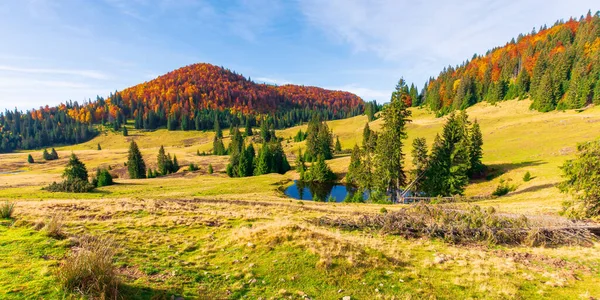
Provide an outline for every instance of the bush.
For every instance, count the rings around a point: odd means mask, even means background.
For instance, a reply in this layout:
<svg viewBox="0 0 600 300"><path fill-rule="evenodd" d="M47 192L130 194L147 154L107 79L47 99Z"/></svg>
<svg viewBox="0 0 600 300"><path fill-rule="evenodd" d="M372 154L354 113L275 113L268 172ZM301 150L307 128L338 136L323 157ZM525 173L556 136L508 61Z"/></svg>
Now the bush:
<svg viewBox="0 0 600 300"><path fill-rule="evenodd" d="M114 184L112 176L106 169L98 169L97 171L96 182L95 186L98 187L108 186Z"/></svg>
<svg viewBox="0 0 600 300"><path fill-rule="evenodd" d="M500 183L492 194L493 196L497 196L498 197L503 196L511 192L516 190L516 186L512 185L509 184L507 180L506 182L503 178L502 180L501 178Z"/></svg>
<svg viewBox="0 0 600 300"><path fill-rule="evenodd" d="M87 181L82 180L77 178L70 180L66 180L62 182L58 183L54 182L48 186L42 189L52 192L61 192L82 193L86 193L92 191L95 187L94 185Z"/></svg>
<svg viewBox="0 0 600 300"><path fill-rule="evenodd" d="M191 173L192 172L199 170L198 166L194 165L196 164L190 163L188 169Z"/></svg>
<svg viewBox="0 0 600 300"><path fill-rule="evenodd" d="M527 171L524 176L523 179L524 182L528 182L532 179L531 174L529 171Z"/></svg>
<svg viewBox="0 0 600 300"><path fill-rule="evenodd" d="M35 162L31 154L29 154L27 159L28 163L33 164Z"/></svg>
<svg viewBox="0 0 600 300"><path fill-rule="evenodd" d="M108 238L92 237L85 237L80 239L79 246L61 265L59 271L59 279L61 284L66 290L79 293L86 297L104 299L117 299L119 282L117 273L113 261L115 253L115 246L113 241Z"/></svg>
<svg viewBox="0 0 600 300"><path fill-rule="evenodd" d="M213 174L214 171L213 168L212 164L209 164L208 168L208 172L209 174Z"/></svg>
<svg viewBox="0 0 600 300"><path fill-rule="evenodd" d="M14 211L14 203L8 202L10 201L5 201L4 203L0 204L0 218L3 219L9 219L11 218Z"/></svg>

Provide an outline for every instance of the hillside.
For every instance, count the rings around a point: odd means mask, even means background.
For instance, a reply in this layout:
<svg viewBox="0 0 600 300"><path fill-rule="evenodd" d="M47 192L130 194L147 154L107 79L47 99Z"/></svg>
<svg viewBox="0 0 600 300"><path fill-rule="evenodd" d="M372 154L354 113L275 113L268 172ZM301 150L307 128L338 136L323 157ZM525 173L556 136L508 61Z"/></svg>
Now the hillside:
<svg viewBox="0 0 600 300"><path fill-rule="evenodd" d="M549 28L545 25L529 34L522 34L505 45L491 50L486 55L476 55L459 66L446 68L436 77L428 81L421 99L427 106L441 114L458 109L463 109L481 101L493 102L518 98L524 99L530 97L532 101L531 108L543 112L554 110L581 108L592 103L600 104L600 15L588 13L586 17L582 16L580 20L571 19L566 22L559 21Z"/></svg>
<svg viewBox="0 0 600 300"><path fill-rule="evenodd" d="M384 208L391 213L407 206L399 205L354 204L301 202L285 197L280 190L297 177L296 172L230 179L223 173L229 158L225 156L197 156L196 152L210 149L214 132L132 130L127 138L109 128L87 143L57 148L60 160L43 162L40 150L0 155L0 198L16 202L15 226L0 226L0 260L6 262L0 274L0 297L62 297L64 291L46 288L56 284L55 272L70 248L70 239L56 241L30 228L37 222L47 222L52 216L60 215L67 235L96 234L112 236L119 244L117 262L124 287L121 293L132 298L169 297L174 294L194 299L199 294L209 298L282 297L301 295L331 299L347 295L360 299L416 294L420 298L556 298L598 294L597 273L599 265L598 246L538 247L497 247L452 245L439 240L414 240L369 232L337 230L315 225L308 220L322 217L347 218L366 213L377 214ZM529 110L530 100L512 100L493 105L481 102L466 111L481 124L484 140L484 163L497 171L496 177L469 185L467 195L489 194L503 178L517 185L517 190L503 197L464 205L494 206L499 212L525 214L533 219L559 220L558 212L565 197L553 186L561 180L559 166L574 155L576 143L596 138L600 129L600 107L594 107L581 112L574 111L541 113ZM97 192L80 194L50 193L39 189L46 184L59 179L70 152L75 153L91 169L110 166L114 174L123 174L130 139L137 141L148 166L154 167L159 145L165 145L166 151L177 156L181 165L198 164L201 170L192 172L186 170L161 178L138 180L116 178L117 185L99 188ZM413 116L408 132L409 140L425 136L430 145L445 121L426 109L412 108ZM360 142L362 129L367 120L365 116L327 122L346 150ZM348 168L349 156L339 156L327 162L336 172L343 175ZM291 161L303 143L290 142L282 143ZM305 125L277 131L279 136L292 137ZM530 182L522 182L523 174L528 171L534 176ZM381 127L381 119L369 123L374 130ZM32 154L37 163L27 164L27 154ZM207 174L207 164L214 165L215 174Z"/></svg>
<svg viewBox="0 0 600 300"><path fill-rule="evenodd" d="M362 114L364 104L361 98L349 92L327 90L317 87L291 85L275 86L255 83L239 74L223 68L208 64L195 64L175 70L150 81L110 94L108 98L98 97L95 101L80 103L70 101L57 107L47 107L23 113L8 111L0 114L0 153L9 152L15 149L31 149L58 144L70 144L85 141L94 136L93 124L108 124L118 131L126 120L134 120L133 126L137 129L145 129L152 130L163 127L173 130L204 130L213 128L215 121L219 122L222 127L250 125L255 126L264 121L276 128L284 128L308 121L315 114L326 120L340 119Z"/></svg>

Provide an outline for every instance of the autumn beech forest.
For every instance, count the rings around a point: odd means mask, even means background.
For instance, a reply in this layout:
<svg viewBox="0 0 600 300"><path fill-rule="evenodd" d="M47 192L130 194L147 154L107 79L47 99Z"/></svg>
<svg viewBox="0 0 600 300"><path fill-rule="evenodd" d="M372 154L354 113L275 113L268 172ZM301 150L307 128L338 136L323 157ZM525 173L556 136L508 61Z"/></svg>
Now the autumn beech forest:
<svg viewBox="0 0 600 300"><path fill-rule="evenodd" d="M331 120L352 117L363 113L364 103L360 97L348 92L328 90L316 87L292 85L277 86L257 83L222 67L203 63L183 67L152 80L111 94L106 98L98 96L95 101L80 103L69 101L56 107L45 107L23 113L16 111L7 111L0 115L0 152L9 152L16 149L34 149L56 144L73 144L87 141L97 134L94 124L110 125L116 132L128 120L134 120L134 128L151 130L163 127L173 130L204 130L213 129L216 121L221 127L244 126L257 126L266 121L269 127L284 128L307 122L315 115L325 120Z"/></svg>

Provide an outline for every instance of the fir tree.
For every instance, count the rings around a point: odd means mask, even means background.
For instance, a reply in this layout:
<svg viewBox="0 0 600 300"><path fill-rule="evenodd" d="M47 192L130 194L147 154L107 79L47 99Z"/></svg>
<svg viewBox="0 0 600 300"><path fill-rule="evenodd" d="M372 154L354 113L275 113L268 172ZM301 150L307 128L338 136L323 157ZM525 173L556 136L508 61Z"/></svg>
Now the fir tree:
<svg viewBox="0 0 600 300"><path fill-rule="evenodd" d="M55 148L52 148L50 155L50 157L54 160L59 159L59 157L57 151L56 152Z"/></svg>
<svg viewBox="0 0 600 300"><path fill-rule="evenodd" d="M213 142L213 154L216 155L225 155L227 154L227 150L226 150L221 138L218 138L216 135Z"/></svg>
<svg viewBox="0 0 600 300"><path fill-rule="evenodd" d="M127 137L128 135L128 130L126 126L123 126L123 136Z"/></svg>
<svg viewBox="0 0 600 300"><path fill-rule="evenodd" d="M300 149L299 147L298 152L296 159L296 170L299 174L300 176L300 180L304 180L306 169L305 161L302 152L301 147Z"/></svg>
<svg viewBox="0 0 600 300"><path fill-rule="evenodd" d="M131 179L140 179L146 177L146 167L141 153L136 143L132 140L130 145L127 164L128 168L128 172Z"/></svg>
<svg viewBox="0 0 600 300"><path fill-rule="evenodd" d="M346 177L346 183L349 184L354 185L358 185L361 169L361 151L357 144L355 145L352 152L349 165L348 170Z"/></svg>
<svg viewBox="0 0 600 300"><path fill-rule="evenodd" d="M163 146L161 144L157 158L157 164L158 172L163 175L167 175L169 173L169 169L167 157Z"/></svg>
<svg viewBox="0 0 600 300"><path fill-rule="evenodd" d="M222 139L223 137L222 129L221 129L219 120L217 116L215 116L214 124L214 128L216 139Z"/></svg>
<svg viewBox="0 0 600 300"><path fill-rule="evenodd" d="M35 162L31 154L29 154L27 160L29 164L33 164Z"/></svg>
<svg viewBox="0 0 600 300"><path fill-rule="evenodd" d="M336 153L340 153L342 150L341 144L339 140L339 137L336 137L335 150Z"/></svg>
<svg viewBox="0 0 600 300"><path fill-rule="evenodd" d="M97 150L102 150L102 149L99 143L97 145Z"/></svg>
<svg viewBox="0 0 600 300"><path fill-rule="evenodd" d="M88 182L88 173L86 168L84 164L80 161L76 155L72 153L62 176L67 182L78 180L84 181Z"/></svg>
<svg viewBox="0 0 600 300"><path fill-rule="evenodd" d="M50 155L47 150L48 149L44 149L42 156L44 160L52 160L51 156Z"/></svg>
<svg viewBox="0 0 600 300"><path fill-rule="evenodd" d="M407 109L406 100L408 90L402 78L398 83L394 92L393 91L391 102L386 106L382 112L384 123L381 133L378 138L375 153L375 164L378 176L377 186L380 191L385 191L391 195L392 202L396 202L398 198L400 189L406 184L406 176L403 169L404 163L404 154L402 150L403 144L403 140L407 138L406 126L412 113Z"/></svg>
<svg viewBox="0 0 600 300"><path fill-rule="evenodd" d="M336 179L335 175L326 163L324 158L322 155L318 155L317 160L311 167L308 172L305 180L313 182L317 182L322 183L332 181Z"/></svg>
<svg viewBox="0 0 600 300"><path fill-rule="evenodd" d="M471 129L470 136L470 148L469 146L470 167L468 173L471 178L482 175L485 169L485 167L481 160L483 156L483 152L482 148L483 144L483 139L479 124L476 119Z"/></svg>
<svg viewBox="0 0 600 300"><path fill-rule="evenodd" d="M208 168L208 172L209 174L213 174L214 171L213 168L212 164L209 164Z"/></svg>
<svg viewBox="0 0 600 300"><path fill-rule="evenodd" d="M250 120L247 120L245 124L245 135L248 136L253 136L253 133L252 128L250 122Z"/></svg>
<svg viewBox="0 0 600 300"><path fill-rule="evenodd" d="M414 168L413 172L413 180L415 180L415 184L413 186L413 191L421 191L422 183L424 181L423 176L424 176L429 164L428 157L428 150L426 140L425 138L417 138L413 140L413 149L411 153L413 158L413 164Z"/></svg>

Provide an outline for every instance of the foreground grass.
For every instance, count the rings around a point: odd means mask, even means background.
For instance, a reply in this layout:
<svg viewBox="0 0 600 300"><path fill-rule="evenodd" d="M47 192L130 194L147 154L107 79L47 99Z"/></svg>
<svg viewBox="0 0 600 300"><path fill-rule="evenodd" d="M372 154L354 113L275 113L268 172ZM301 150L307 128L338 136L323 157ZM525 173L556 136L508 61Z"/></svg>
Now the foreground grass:
<svg viewBox="0 0 600 300"><path fill-rule="evenodd" d="M284 175L273 174L249 178L228 178L223 173L229 157L197 156L196 151L210 150L213 133L169 131L142 132L131 129L129 138L109 131L84 144L57 148L61 159L49 162L41 160L41 150L0 155L0 201L8 200L16 204L12 220L0 220L0 298L79 298L58 287L59 264L73 251L71 240L84 235L111 237L117 245L115 262L121 282L120 291L126 299L170 299L173 295L190 299L286 298L339 299L347 295L357 299L392 298L547 298L558 299L587 298L600 295L600 246L543 248L492 246L481 244L466 246L449 245L438 240L410 239L364 231L347 231L315 225L308 220L322 218L343 219L366 213L377 214L383 206L391 212L400 207L365 204L334 204L291 201L279 191L297 177L294 171ZM582 111L540 113L528 111L529 101L506 101L497 106L479 104L469 109L469 115L480 122L484 137L484 162L495 171L490 179L472 183L467 190L467 195L485 195L491 193L502 179L511 179L518 189L504 197L477 203L504 212L556 216L564 197L554 186L560 179L559 165L573 156L576 143L595 138L600 130L600 107ZM50 193L40 188L59 179L70 152L77 154L91 172L98 167L111 168L119 177L114 185L86 194ZM131 139L137 140L149 168L155 168L158 148L163 143L167 152L177 155L180 165L197 164L201 169L196 172L181 171L167 177L144 180L126 180L127 145ZM423 109L414 109L407 145L416 137L426 137L430 144L444 123ZM358 117L328 123L347 150L360 141L366 117ZM61 215L65 240L56 240L32 229L34 223ZM339 156L327 162L342 177L349 163L349 156ZM293 163L295 151L305 144L285 140L284 148ZM281 137L292 137L303 125L277 132ZM528 171L534 176L530 182L522 182L523 174ZM30 152L38 163L28 164L25 159ZM381 119L370 123L372 129L380 128ZM206 174L209 162L215 169L215 174ZM99 142L103 150L95 150Z"/></svg>
<svg viewBox="0 0 600 300"><path fill-rule="evenodd" d="M113 200L19 202L18 225L11 227L3 227L2 246L12 268L0 268L0 278L20 278L9 282L0 280L0 285L24 298L38 295L51 298L62 295L63 291L52 288L59 262L69 251L65 241L56 241L28 228L35 220L57 214L64 216L64 231L69 236L95 235L113 238L118 246L115 262L122 284L120 291L128 299L169 298L173 295L191 299L286 298L301 299L305 295L314 299L336 299L348 295L356 299L390 298L394 296L425 298L570 298L600 293L600 287L596 284L600 267L600 247L596 244L593 248L569 247L552 249L452 246L436 240L412 240L360 231L349 232L311 225L306 219L323 216L348 217L359 211L375 211L379 206L370 206L274 201L236 201L201 199L191 200ZM583 256L573 256L578 252L587 254Z"/></svg>

